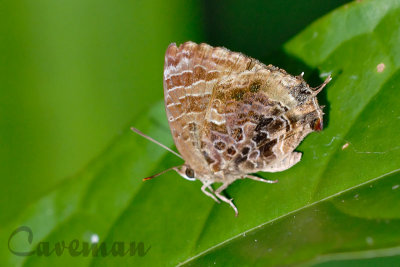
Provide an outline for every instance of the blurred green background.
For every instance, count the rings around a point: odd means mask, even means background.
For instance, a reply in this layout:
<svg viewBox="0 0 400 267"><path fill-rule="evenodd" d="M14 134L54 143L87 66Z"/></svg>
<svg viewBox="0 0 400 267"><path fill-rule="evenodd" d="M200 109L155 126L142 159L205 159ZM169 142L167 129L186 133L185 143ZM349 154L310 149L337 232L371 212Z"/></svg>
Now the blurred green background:
<svg viewBox="0 0 400 267"><path fill-rule="evenodd" d="M5 225L31 203L50 191L57 185L77 173L107 147L112 139L130 126L130 122L162 98L162 80L163 58L166 47L172 42L180 43L189 40L223 46L235 51L239 51L261 60L291 70L290 62L281 51L281 45L313 21L349 0L330 0L210 1L181 1L177 0L163 1L61 1L39 0L35 1L0 1L0 206L0 227Z"/></svg>
<svg viewBox="0 0 400 267"><path fill-rule="evenodd" d="M194 2L185 4L181 1L0 1L0 44L1 48L0 95L1 162L0 177L0 203L7 205L0 214L0 223L5 223L23 208L62 181L75 174L104 149L118 133L129 126L128 122L162 98L162 72L164 51L171 41L181 42L188 39L203 40L203 32L201 3Z"/></svg>
<svg viewBox="0 0 400 267"><path fill-rule="evenodd" d="M162 82L163 56L167 45L172 42L180 43L190 40L224 46L250 55L267 63L280 61L274 57L283 43L312 21L347 1L328 0L295 1L291 0L255 1L90 1L40 1L1 1L0 6L0 63L0 178L0 203L7 205L0 214L0 224L4 224L28 204L50 190L58 183L76 173L104 149L118 133L130 126L129 122L163 97Z"/></svg>

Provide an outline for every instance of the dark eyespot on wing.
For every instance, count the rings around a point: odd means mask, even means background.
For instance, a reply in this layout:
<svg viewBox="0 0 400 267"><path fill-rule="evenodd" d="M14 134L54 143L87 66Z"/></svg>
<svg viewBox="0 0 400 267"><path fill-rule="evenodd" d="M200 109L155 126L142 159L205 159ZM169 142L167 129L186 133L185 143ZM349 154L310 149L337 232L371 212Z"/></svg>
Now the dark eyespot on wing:
<svg viewBox="0 0 400 267"><path fill-rule="evenodd" d="M273 119L271 118L263 118L265 117L261 118L255 129L255 131L259 131L265 128L267 127L265 126L269 126L267 125L273 121Z"/></svg>
<svg viewBox="0 0 400 267"><path fill-rule="evenodd" d="M265 140L267 138L267 134L264 132L259 132L251 139L258 145L260 145L264 139Z"/></svg>
<svg viewBox="0 0 400 267"><path fill-rule="evenodd" d="M234 147L230 146L227 150L227 153L232 156L236 154L236 149Z"/></svg>
<svg viewBox="0 0 400 267"><path fill-rule="evenodd" d="M277 144L277 140L275 139L272 140L267 142L267 143L260 147L260 154L267 158L273 156L274 156L274 154L272 150L273 147Z"/></svg>
<svg viewBox="0 0 400 267"><path fill-rule="evenodd" d="M243 148L241 154L245 156L246 155L249 153L250 149L251 148L247 146Z"/></svg>
<svg viewBox="0 0 400 267"><path fill-rule="evenodd" d="M239 154L238 157L237 155L234 161L236 165L238 165L243 162L247 160L247 156L243 156Z"/></svg>

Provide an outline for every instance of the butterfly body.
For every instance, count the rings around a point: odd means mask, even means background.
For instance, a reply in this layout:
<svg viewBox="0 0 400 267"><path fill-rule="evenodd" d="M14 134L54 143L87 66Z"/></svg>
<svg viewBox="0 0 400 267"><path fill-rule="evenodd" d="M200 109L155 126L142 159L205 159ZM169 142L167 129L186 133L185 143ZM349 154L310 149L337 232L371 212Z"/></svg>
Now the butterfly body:
<svg viewBox="0 0 400 267"><path fill-rule="evenodd" d="M229 203L237 211L231 200L226 199L220 192L237 179L248 178L269 182L249 174L259 172L274 172L286 170L301 160L301 153L293 151L311 131L318 131L322 129L323 114L315 95L321 90L328 80L317 90L310 88L301 76L291 76L283 70L271 65L267 66L254 59L221 47L212 47L206 44L196 44L192 42L187 42L178 47L172 43L166 51L164 70L164 90L165 106L170 128L175 144L185 163L178 171L184 178L200 180L203 184L202 190L208 195L218 201L219 199ZM217 182L223 183L221 187L214 191L210 185Z"/></svg>

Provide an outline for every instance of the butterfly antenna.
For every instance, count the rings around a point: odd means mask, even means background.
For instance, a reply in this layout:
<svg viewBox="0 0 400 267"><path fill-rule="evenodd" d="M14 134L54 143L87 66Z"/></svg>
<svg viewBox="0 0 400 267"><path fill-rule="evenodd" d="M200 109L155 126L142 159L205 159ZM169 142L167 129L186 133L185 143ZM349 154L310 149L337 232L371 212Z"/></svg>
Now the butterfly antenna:
<svg viewBox="0 0 400 267"><path fill-rule="evenodd" d="M136 133L152 142L156 144L170 152L182 159L183 159L182 156L177 153L168 147L164 145L152 138L143 133L137 129L133 127L131 127L131 130ZM157 175L156 176L163 174L161 173ZM169 168L168 170L170 170ZM150 177L149 179L151 179Z"/></svg>
<svg viewBox="0 0 400 267"><path fill-rule="evenodd" d="M179 165L179 166L172 167L158 173L148 177L142 179L144 180L142 181L146 181L152 179L165 173L171 170L174 170L178 172L178 168L182 166L183 165Z"/></svg>
<svg viewBox="0 0 400 267"><path fill-rule="evenodd" d="M315 96L320 92L321 92L324 87L332 80L331 75L329 75L321 85L315 88L312 88L314 92L313 93L314 97Z"/></svg>

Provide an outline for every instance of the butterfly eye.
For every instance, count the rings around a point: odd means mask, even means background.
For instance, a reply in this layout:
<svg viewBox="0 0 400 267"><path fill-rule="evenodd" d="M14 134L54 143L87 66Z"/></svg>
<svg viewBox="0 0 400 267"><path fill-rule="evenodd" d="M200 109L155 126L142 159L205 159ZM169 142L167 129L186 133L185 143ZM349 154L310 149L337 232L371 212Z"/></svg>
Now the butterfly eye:
<svg viewBox="0 0 400 267"><path fill-rule="evenodd" d="M187 168L185 172L186 176L189 178L194 178L194 173L193 169L189 168Z"/></svg>

